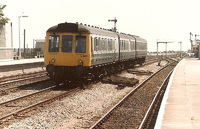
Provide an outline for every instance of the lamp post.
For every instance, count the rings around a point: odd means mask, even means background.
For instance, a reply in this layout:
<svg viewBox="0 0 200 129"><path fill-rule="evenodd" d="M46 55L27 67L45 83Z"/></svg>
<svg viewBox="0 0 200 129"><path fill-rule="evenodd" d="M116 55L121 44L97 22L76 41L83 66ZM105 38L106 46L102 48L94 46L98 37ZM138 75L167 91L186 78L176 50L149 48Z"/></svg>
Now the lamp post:
<svg viewBox="0 0 200 129"><path fill-rule="evenodd" d="M182 52L181 54L182 48L182 41L181 41L177 43L180 43L180 57L182 57Z"/></svg>
<svg viewBox="0 0 200 129"><path fill-rule="evenodd" d="M20 16L18 17L19 29L19 59L21 59L21 51L20 38L20 18L23 17L25 18L29 16L26 16L22 15L24 16Z"/></svg>

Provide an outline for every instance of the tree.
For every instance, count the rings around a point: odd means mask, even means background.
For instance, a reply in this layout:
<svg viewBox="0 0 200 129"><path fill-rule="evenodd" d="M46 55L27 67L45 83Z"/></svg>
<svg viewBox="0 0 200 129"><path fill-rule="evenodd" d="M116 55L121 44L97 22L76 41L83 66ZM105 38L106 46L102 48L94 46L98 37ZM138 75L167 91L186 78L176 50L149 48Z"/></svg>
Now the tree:
<svg viewBox="0 0 200 129"><path fill-rule="evenodd" d="M7 21L11 20L7 17L4 17L3 9L7 6L6 5L2 5L1 3L0 8L0 24L4 24L9 22Z"/></svg>

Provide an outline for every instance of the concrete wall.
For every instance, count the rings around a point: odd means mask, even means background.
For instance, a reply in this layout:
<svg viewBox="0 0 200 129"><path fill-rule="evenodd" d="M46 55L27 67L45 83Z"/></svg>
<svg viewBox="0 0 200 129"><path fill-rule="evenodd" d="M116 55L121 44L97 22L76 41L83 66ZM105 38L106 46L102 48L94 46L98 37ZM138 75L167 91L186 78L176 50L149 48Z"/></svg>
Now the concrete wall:
<svg viewBox="0 0 200 129"><path fill-rule="evenodd" d="M45 44L45 39L39 39L41 40L36 40L36 44L35 48L41 48L41 52L43 52L40 54L44 54Z"/></svg>
<svg viewBox="0 0 200 129"><path fill-rule="evenodd" d="M199 50L198 57L200 60L200 42L198 43L199 45L199 49L198 52Z"/></svg>
<svg viewBox="0 0 200 129"><path fill-rule="evenodd" d="M13 59L13 49L11 48L0 48L0 60Z"/></svg>
<svg viewBox="0 0 200 129"><path fill-rule="evenodd" d="M6 47L6 41L5 32L6 34L5 29L5 25L1 24L0 25L0 47Z"/></svg>
<svg viewBox="0 0 200 129"><path fill-rule="evenodd" d="M11 34L12 36L11 31L11 27L9 26L7 27L8 29L6 30L6 25L0 24L0 60L14 59L13 58L13 46L11 42Z"/></svg>

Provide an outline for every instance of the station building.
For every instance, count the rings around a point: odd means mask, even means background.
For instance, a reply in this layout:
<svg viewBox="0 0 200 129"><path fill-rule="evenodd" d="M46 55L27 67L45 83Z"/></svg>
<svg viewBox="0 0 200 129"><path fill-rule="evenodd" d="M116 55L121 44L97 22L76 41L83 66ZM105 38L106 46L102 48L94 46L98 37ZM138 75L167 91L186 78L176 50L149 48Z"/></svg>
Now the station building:
<svg viewBox="0 0 200 129"><path fill-rule="evenodd" d="M45 46L45 39L36 39L35 42L36 40L35 48L40 48L41 50L41 54L44 54Z"/></svg>
<svg viewBox="0 0 200 129"><path fill-rule="evenodd" d="M5 24L0 24L0 60L12 60L13 58L13 48L12 33L12 23L10 26Z"/></svg>
<svg viewBox="0 0 200 129"><path fill-rule="evenodd" d="M192 51L195 55L196 58L200 58L200 46L199 48L200 44L200 40L196 40L194 45L192 47Z"/></svg>

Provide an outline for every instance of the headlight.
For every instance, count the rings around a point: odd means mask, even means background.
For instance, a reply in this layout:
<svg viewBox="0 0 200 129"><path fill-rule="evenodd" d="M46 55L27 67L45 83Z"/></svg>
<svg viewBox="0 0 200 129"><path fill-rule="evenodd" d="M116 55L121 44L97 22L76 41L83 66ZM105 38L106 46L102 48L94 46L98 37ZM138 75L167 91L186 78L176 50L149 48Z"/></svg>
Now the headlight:
<svg viewBox="0 0 200 129"><path fill-rule="evenodd" d="M55 63L55 59L52 59L51 62L54 63Z"/></svg>
<svg viewBox="0 0 200 129"><path fill-rule="evenodd" d="M81 60L79 60L78 63L78 65L83 65L83 61Z"/></svg>

